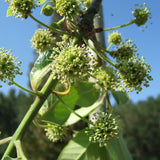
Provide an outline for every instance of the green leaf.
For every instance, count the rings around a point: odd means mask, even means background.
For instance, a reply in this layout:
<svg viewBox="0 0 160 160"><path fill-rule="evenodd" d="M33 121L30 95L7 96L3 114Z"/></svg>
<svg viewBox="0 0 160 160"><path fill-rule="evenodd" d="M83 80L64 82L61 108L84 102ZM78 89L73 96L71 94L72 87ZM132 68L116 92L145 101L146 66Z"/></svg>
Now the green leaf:
<svg viewBox="0 0 160 160"><path fill-rule="evenodd" d="M37 4L39 5L45 3L47 1L45 0L38 0Z"/></svg>
<svg viewBox="0 0 160 160"><path fill-rule="evenodd" d="M41 107L38 113L39 113L39 115L43 116L49 109L55 107L57 104L58 102L58 98L54 95L56 94L51 93L48 97L47 99Z"/></svg>
<svg viewBox="0 0 160 160"><path fill-rule="evenodd" d="M11 7L9 5L7 12L7 17L13 15L13 11L9 8Z"/></svg>
<svg viewBox="0 0 160 160"><path fill-rule="evenodd" d="M108 160L108 155L107 151L105 147L100 148L98 144L94 144L90 142L89 141L89 136L85 134L85 129L77 133L77 135L71 140L69 142L64 148L60 154L58 158L58 160L98 160L96 159L100 158L100 160Z"/></svg>
<svg viewBox="0 0 160 160"><path fill-rule="evenodd" d="M94 143L90 143L90 144L87 149L85 153L83 155L79 160L98 160L96 159L103 160L109 160L109 156L105 147L102 147L100 148L98 143L92 144Z"/></svg>
<svg viewBox="0 0 160 160"><path fill-rule="evenodd" d="M94 83L90 82L81 82L79 83L75 86L78 91L79 95L79 98L77 102L77 105L85 107L91 106L99 97L100 96L100 92L94 87Z"/></svg>
<svg viewBox="0 0 160 160"><path fill-rule="evenodd" d="M128 150L124 140L121 134L119 138L119 139L114 140L109 143L107 147L106 145L106 147L108 150L113 160L132 160L131 154L129 152L129 150Z"/></svg>
<svg viewBox="0 0 160 160"><path fill-rule="evenodd" d="M58 158L58 160L79 160L83 155L86 151L90 143L88 139L90 138L85 134L85 130L83 130L81 131L71 140L69 142L64 148L60 154Z"/></svg>
<svg viewBox="0 0 160 160"><path fill-rule="evenodd" d="M6 160L22 160L22 158L12 158L8 156L7 156L3 159Z"/></svg>
<svg viewBox="0 0 160 160"><path fill-rule="evenodd" d="M128 94L127 93L127 92L119 90L118 88L117 90L112 92L112 94L115 99L117 103L117 104L121 105L127 103L128 102L130 98Z"/></svg>
<svg viewBox="0 0 160 160"><path fill-rule="evenodd" d="M61 125L64 124L70 115L71 114L69 110L66 108L62 102L58 102L55 106L56 107L53 107L46 113L41 117L41 120L47 122L57 123ZM78 94L77 90L73 87L71 87L71 90L69 95L65 96L62 97L62 99L71 109L75 109L74 108L79 97Z"/></svg>
<svg viewBox="0 0 160 160"><path fill-rule="evenodd" d="M87 107L82 107L74 111L77 113L81 116L84 117L88 116L88 115L103 104L103 99L96 101L94 104L86 108ZM71 125L81 120L79 117L72 113L71 113L70 117L68 119L65 124L67 125Z"/></svg>
<svg viewBox="0 0 160 160"><path fill-rule="evenodd" d="M45 78L48 78L47 74L48 75L50 71L49 63L50 65L51 61L48 60L50 56L51 55L53 50L48 50L46 51L39 55L39 56L36 61L35 60L34 66L31 71L30 73L30 77L31 85L33 90L37 90L40 86L41 84L43 85L46 80Z"/></svg>

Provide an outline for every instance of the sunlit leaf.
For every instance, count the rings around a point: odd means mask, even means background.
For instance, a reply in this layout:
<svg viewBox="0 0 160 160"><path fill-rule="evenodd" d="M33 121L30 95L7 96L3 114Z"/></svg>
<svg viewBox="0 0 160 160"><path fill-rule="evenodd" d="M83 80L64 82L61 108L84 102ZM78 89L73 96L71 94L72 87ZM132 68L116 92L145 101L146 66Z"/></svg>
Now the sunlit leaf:
<svg viewBox="0 0 160 160"><path fill-rule="evenodd" d="M60 154L58 158L58 160L79 160L83 155L86 151L90 143L88 139L90 138L84 133L84 130L83 130L81 131L71 140L69 142L65 147Z"/></svg>
<svg viewBox="0 0 160 160"><path fill-rule="evenodd" d="M91 106L92 104L96 102L96 101L99 97L100 94L98 90L94 87L94 83L90 82L80 82L75 86L78 91L79 95L79 98L77 102L77 105L85 107Z"/></svg>
<svg viewBox="0 0 160 160"><path fill-rule="evenodd" d="M41 117L41 120L48 122L57 123L61 125L65 123L66 119L67 120L71 113L64 105L63 103L59 101L55 106L56 107L53 107L45 114ZM78 94L77 90L73 87L71 87L71 90L69 95L65 96L62 97L62 99L71 109L75 109L74 108L79 97Z"/></svg>
<svg viewBox="0 0 160 160"><path fill-rule="evenodd" d="M13 13L13 12L10 8L9 6L7 12L7 17L12 15Z"/></svg>
<svg viewBox="0 0 160 160"><path fill-rule="evenodd" d="M52 108L56 106L58 102L58 98L54 95L56 94L51 93L46 100L42 106L39 111L39 113L42 117L50 108Z"/></svg>
<svg viewBox="0 0 160 160"><path fill-rule="evenodd" d="M90 142L89 141L89 136L85 134L85 130L81 130L73 139L69 141L69 142L65 147L60 154L58 158L58 160L97 160L98 158L102 158L99 160L108 160L108 155L107 151L105 147L100 148L98 144L94 144Z"/></svg>
<svg viewBox="0 0 160 160"><path fill-rule="evenodd" d="M50 71L49 63L50 65L51 61L48 60L51 54L52 54L52 50L48 50L46 51L39 55L39 56L35 62L33 67L30 73L30 77L31 85L33 90L38 90L38 89L42 83L43 84L45 82L48 76L47 75Z"/></svg>
<svg viewBox="0 0 160 160"><path fill-rule="evenodd" d="M86 108L87 107L82 107L74 111L83 117L85 117L89 115L91 113L96 109L102 105L103 103L103 99L101 100L99 100L92 105ZM72 113L71 114L67 121L66 120L66 125L71 125L81 120L79 117Z"/></svg>

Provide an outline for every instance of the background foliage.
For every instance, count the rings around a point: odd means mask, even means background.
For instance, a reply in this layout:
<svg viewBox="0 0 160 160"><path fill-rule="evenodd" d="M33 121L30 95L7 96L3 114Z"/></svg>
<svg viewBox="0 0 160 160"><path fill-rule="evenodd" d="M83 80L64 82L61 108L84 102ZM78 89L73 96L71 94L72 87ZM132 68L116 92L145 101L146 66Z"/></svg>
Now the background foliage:
<svg viewBox="0 0 160 160"><path fill-rule="evenodd" d="M159 141L160 137L160 95L156 98L149 97L147 101L142 101L135 104L131 102L127 104L119 106L114 106L114 113L120 115L120 121L123 134L128 147L132 155L134 160L160 160L160 153L159 151L160 145ZM10 90L9 94L6 96L0 93L0 109L1 107L0 114L0 130L2 131L1 138L4 137L11 136L21 120L27 109L27 107L33 101L33 97L27 95L22 92L17 93L13 90ZM39 128L32 124L29 128L23 139L24 150L28 157L32 152L32 159L34 160L38 159L39 160L56 160L60 152L65 145L71 138L72 132L68 132L67 138L62 142L53 143L48 140L45 135L43 130ZM81 128L85 125L83 121L75 125L77 126L71 126L77 128ZM0 146L0 158L3 153L6 146L2 145L4 146Z"/></svg>

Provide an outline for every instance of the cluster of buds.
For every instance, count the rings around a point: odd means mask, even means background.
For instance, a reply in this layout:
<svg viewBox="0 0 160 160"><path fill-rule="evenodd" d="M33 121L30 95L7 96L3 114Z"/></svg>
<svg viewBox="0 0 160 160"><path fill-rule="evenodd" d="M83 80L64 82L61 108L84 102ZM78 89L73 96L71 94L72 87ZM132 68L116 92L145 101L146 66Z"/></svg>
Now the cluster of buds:
<svg viewBox="0 0 160 160"><path fill-rule="evenodd" d="M123 60L127 60L132 57L134 56L135 52L137 52L138 49L137 49L136 45L132 43L134 41L128 40L124 43L122 43L118 46L117 50L113 51L110 52L110 54L113 58L117 58L115 59L119 61Z"/></svg>
<svg viewBox="0 0 160 160"><path fill-rule="evenodd" d="M133 16L134 14L135 20L134 21L137 26L139 26L143 25L147 22L150 17L151 19L151 13L149 11L148 6L147 8L145 2L143 7L143 5L140 5L142 6L136 5L140 8L135 9L135 11L133 11Z"/></svg>
<svg viewBox="0 0 160 160"><path fill-rule="evenodd" d="M95 87L98 89L99 89L103 92L105 92L109 90L113 91L115 88L119 87L120 83L120 82L117 77L116 72L111 66L108 65L104 68L106 69L102 69L101 67L97 69L93 72L93 76L95 77L96 81Z"/></svg>
<svg viewBox="0 0 160 160"><path fill-rule="evenodd" d="M118 138L119 133L119 129L117 120L114 117L113 119L113 115L110 113L99 112L94 115L93 121L94 121L92 125L89 126L85 132L88 136L89 134L89 141L93 143L99 143L100 148L101 147L105 146L112 140L116 138Z"/></svg>
<svg viewBox="0 0 160 160"><path fill-rule="evenodd" d="M142 85L145 85L143 86L148 87L149 85L149 81L153 80L151 76L148 74L151 72L151 68L149 64L144 62L144 58L143 56L141 60L139 57L138 59L136 55L135 57L131 57L129 60L125 60L118 63L120 64L117 64L117 68L119 69L119 78L122 79L124 86L125 87L129 89L129 91L137 90L137 93L142 90Z"/></svg>
<svg viewBox="0 0 160 160"><path fill-rule="evenodd" d="M46 131L46 135L50 141L54 142L61 141L63 140L67 132L66 128L64 127L66 126L61 126L57 124L54 124L48 123L44 130Z"/></svg>
<svg viewBox="0 0 160 160"><path fill-rule="evenodd" d="M89 61L90 63L91 58L89 58L88 54L90 54L89 50L83 45L83 46L74 45L72 42L68 43L67 43L64 41L57 43L57 47L54 47L53 50L54 50L50 58L54 62L50 66L53 72L57 74L56 75L55 78L60 79L60 80L66 82L64 81L68 80L71 82L73 82L79 80L86 80L89 78L89 74L91 71L91 67ZM57 54L58 53L60 54Z"/></svg>
<svg viewBox="0 0 160 160"><path fill-rule="evenodd" d="M109 34L108 38L108 42L111 43L116 44L114 45L119 45L121 43L122 39L121 34L117 32L112 32L114 33Z"/></svg>
<svg viewBox="0 0 160 160"><path fill-rule="evenodd" d="M9 8L12 13L12 15L17 16L15 17L19 17L21 16L23 18L27 18L28 16L32 11L32 9L36 7L37 5L35 4L35 0L10 0L10 4Z"/></svg>
<svg viewBox="0 0 160 160"><path fill-rule="evenodd" d="M12 51L10 49L10 51L3 49L5 48L0 48L0 80L4 82L5 84L7 81L8 85L11 85L12 83L11 81L16 77L14 76L18 74L21 75L22 73L21 71L20 73L20 69L19 67L21 64L21 62L17 62L15 61L19 58L17 58L11 54L9 55L8 53Z"/></svg>
<svg viewBox="0 0 160 160"><path fill-rule="evenodd" d="M60 15L60 16L64 16L66 19L70 19L73 20L75 16L76 17L79 17L81 15L80 12L81 9L83 5L82 6L83 0L55 0L56 4L57 13L61 14Z"/></svg>
<svg viewBox="0 0 160 160"><path fill-rule="evenodd" d="M54 37L53 36L51 32L49 31L51 30L45 29L41 29L41 28L37 30L36 31L34 35L31 40L31 43L34 48L34 49L38 49L38 52L41 53L44 51L52 48L54 44L56 38Z"/></svg>

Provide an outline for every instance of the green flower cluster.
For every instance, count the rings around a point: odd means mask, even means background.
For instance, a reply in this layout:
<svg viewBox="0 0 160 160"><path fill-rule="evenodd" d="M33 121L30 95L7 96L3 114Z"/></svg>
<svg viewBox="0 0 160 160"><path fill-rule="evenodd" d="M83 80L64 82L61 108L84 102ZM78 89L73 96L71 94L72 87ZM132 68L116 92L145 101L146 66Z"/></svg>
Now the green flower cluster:
<svg viewBox="0 0 160 160"><path fill-rule="evenodd" d="M114 43L115 45L119 45L121 42L122 41L121 34L117 32L112 32L114 33L109 34L108 41L110 43Z"/></svg>
<svg viewBox="0 0 160 160"><path fill-rule="evenodd" d="M48 123L44 130L46 131L46 135L50 141L54 142L61 141L63 140L67 132L66 128L64 127L66 126L61 126L57 124L54 124Z"/></svg>
<svg viewBox="0 0 160 160"><path fill-rule="evenodd" d="M13 83L9 80L12 80L16 77L14 76L18 74L21 75L22 73L21 71L20 73L20 69L19 67L21 64L21 62L17 62L15 61L19 58L17 58L11 54L9 56L8 53L12 51L10 49L10 51L3 49L5 48L0 48L0 80L4 82L5 84L7 81L8 85L10 85ZM1 85L0 87L2 87Z"/></svg>
<svg viewBox="0 0 160 160"><path fill-rule="evenodd" d="M144 25L148 20L148 18L151 18L151 13L149 11L148 6L147 8L145 3L143 7L143 5L140 5L142 6L136 5L140 7L134 10L136 11L133 11L133 14L135 18L135 20L134 20L136 25L139 26Z"/></svg>
<svg viewBox="0 0 160 160"><path fill-rule="evenodd" d="M79 17L80 15L80 11L82 6L83 0L55 0L56 4L56 6L57 12L61 15L59 16L63 16L67 18L65 19L69 19L73 20L75 16L76 17Z"/></svg>
<svg viewBox="0 0 160 160"><path fill-rule="evenodd" d="M46 16L51 16L52 15L54 10L53 6L49 5L47 5L43 10L43 14Z"/></svg>
<svg viewBox="0 0 160 160"><path fill-rule="evenodd" d="M93 143L99 143L100 148L101 147L105 146L112 140L116 138L118 138L119 132L119 128L117 120L114 117L113 119L113 115L110 113L98 112L100 113L96 113L93 120L93 125L92 125L88 127L85 133L88 135L89 135L89 141Z"/></svg>
<svg viewBox="0 0 160 160"><path fill-rule="evenodd" d="M20 16L23 18L27 18L28 16L32 11L32 9L36 7L37 5L35 4L35 0L11 0L10 3L9 10L13 13L11 14L17 17L21 17Z"/></svg>
<svg viewBox="0 0 160 160"><path fill-rule="evenodd" d="M34 48L34 49L38 49L38 51L40 54L44 51L52 48L54 44L56 38L54 37L53 36L51 32L49 31L51 30L45 29L41 29L41 28L37 30L36 31L34 35L31 40L31 43Z"/></svg>
<svg viewBox="0 0 160 160"><path fill-rule="evenodd" d="M137 52L138 49L137 49L136 45L131 42L133 41L127 40L126 43L122 43L119 45L117 50L115 51L111 51L110 54L113 58L115 58L119 61L123 60L127 60L132 57L134 56L135 52Z"/></svg>
<svg viewBox="0 0 160 160"><path fill-rule="evenodd" d="M73 45L73 42L67 43L64 41L61 42L57 43L57 45L58 47L53 48L54 51L50 58L51 59L53 59L53 64L50 65L53 72L57 74L56 75L55 78L59 79L63 82L67 80L68 80L71 82L79 80L87 80L89 77L89 73L91 72L91 68L90 63L91 58L88 57L88 54L90 54L89 50L83 45L84 46ZM60 54L57 54L58 53Z"/></svg>
<svg viewBox="0 0 160 160"><path fill-rule="evenodd" d="M115 89L120 85L120 81L117 78L116 72L112 67L107 65L105 68L106 69L102 69L101 67L95 70L93 74L93 77L95 77L96 81L95 87L98 89L102 90L102 92L107 92L105 91L111 90L113 91Z"/></svg>
<svg viewBox="0 0 160 160"><path fill-rule="evenodd" d="M144 57L142 57L142 59L138 58L137 60L137 56L133 57L132 57L128 60L121 61L117 66L117 67L119 70L119 78L123 80L122 81L124 85L125 88L126 86L129 90L130 91L137 90L137 93L142 90L142 85L145 85L143 86L148 87L149 85L149 81L153 80L151 76L148 74L151 72L151 68L149 64L148 63L144 63Z"/></svg>

